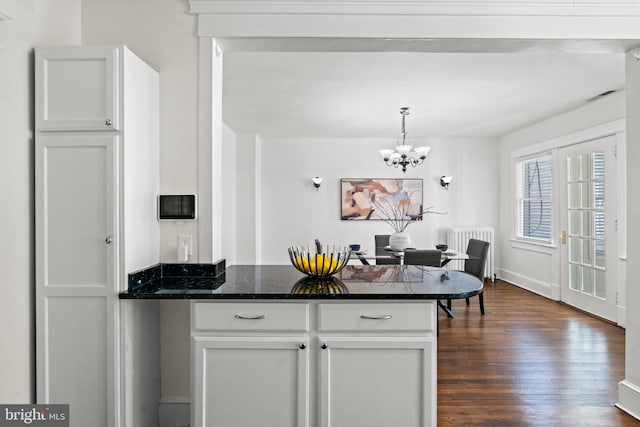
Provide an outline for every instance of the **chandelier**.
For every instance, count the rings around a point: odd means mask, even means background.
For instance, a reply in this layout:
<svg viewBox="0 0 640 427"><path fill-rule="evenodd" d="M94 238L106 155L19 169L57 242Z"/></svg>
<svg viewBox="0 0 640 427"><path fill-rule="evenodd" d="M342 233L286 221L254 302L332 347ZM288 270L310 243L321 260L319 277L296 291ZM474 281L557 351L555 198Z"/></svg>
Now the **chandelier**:
<svg viewBox="0 0 640 427"><path fill-rule="evenodd" d="M423 162L431 148L422 146L413 148L411 145L406 144L406 137L407 133L405 127L405 119L408 114L409 116L409 107L403 107L399 110L402 117L402 125L401 130L402 138L402 142L397 144L395 149L385 149L379 150L379 152L387 166L401 167L403 172L406 173L407 167L409 165L415 167L423 163Z"/></svg>

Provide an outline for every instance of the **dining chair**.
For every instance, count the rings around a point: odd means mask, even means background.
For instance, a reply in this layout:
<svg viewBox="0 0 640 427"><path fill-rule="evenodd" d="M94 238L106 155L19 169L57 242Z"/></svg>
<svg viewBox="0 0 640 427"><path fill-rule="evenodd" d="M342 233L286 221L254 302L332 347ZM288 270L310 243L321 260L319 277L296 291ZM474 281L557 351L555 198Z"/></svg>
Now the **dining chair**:
<svg viewBox="0 0 640 427"><path fill-rule="evenodd" d="M441 266L441 262L442 254L440 250L409 249L404 250L404 265L417 265L439 267Z"/></svg>
<svg viewBox="0 0 640 427"><path fill-rule="evenodd" d="M466 253L469 258L465 260L464 267L464 272L472 275L484 282L485 279L484 274L485 267L490 243L488 242L476 239L470 239L467 248ZM485 313L484 306L483 292L481 291L478 295L479 299L480 309L482 316ZM447 300L447 307L451 310L451 300ZM466 298L466 304L469 305L469 298Z"/></svg>
<svg viewBox="0 0 640 427"><path fill-rule="evenodd" d="M375 256L390 256L390 252L385 250L385 247L389 245L389 235L374 235L375 245ZM401 260L398 258L390 258L386 259L382 258L380 259L376 259L376 265L389 264L400 264Z"/></svg>

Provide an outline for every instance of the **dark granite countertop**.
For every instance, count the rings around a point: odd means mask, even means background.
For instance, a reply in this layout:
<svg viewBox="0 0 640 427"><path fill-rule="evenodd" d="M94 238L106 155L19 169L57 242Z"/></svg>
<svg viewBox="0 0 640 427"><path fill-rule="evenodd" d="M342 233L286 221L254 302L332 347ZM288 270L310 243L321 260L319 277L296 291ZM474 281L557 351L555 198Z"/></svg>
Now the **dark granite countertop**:
<svg viewBox="0 0 640 427"><path fill-rule="evenodd" d="M310 278L289 265L235 265L225 268L223 260L213 264L159 264L129 275L129 289L119 295L121 299L449 299L463 298L476 295L482 291L483 283L478 279L465 273L432 267L391 265L349 265L330 278Z"/></svg>

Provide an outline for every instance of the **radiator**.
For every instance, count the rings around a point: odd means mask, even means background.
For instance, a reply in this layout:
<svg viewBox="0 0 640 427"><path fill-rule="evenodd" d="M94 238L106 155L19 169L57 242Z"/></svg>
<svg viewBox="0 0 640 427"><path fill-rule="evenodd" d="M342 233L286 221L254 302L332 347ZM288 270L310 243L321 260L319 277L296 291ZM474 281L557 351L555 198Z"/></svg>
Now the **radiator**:
<svg viewBox="0 0 640 427"><path fill-rule="evenodd" d="M465 253L467 248L468 242L470 238L486 241L490 243L489 249L485 266L485 272L484 277L494 281L495 277L494 270L494 230L490 227L458 227L456 228L449 228L446 230L447 240L447 244L450 250ZM448 267L453 269L464 270L464 261L456 261L454 260L449 263Z"/></svg>

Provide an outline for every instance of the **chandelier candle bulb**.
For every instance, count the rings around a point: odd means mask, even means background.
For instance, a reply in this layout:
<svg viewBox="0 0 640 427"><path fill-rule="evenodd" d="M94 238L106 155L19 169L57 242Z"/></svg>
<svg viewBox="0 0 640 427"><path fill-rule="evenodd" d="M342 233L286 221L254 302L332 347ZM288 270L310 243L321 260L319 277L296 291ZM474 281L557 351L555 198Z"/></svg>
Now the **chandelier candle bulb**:
<svg viewBox="0 0 640 427"><path fill-rule="evenodd" d="M426 158L431 148L432 147L417 147L416 146L415 151L420 157L422 159Z"/></svg>
<svg viewBox="0 0 640 427"><path fill-rule="evenodd" d="M405 145L400 145L396 147L396 149L401 156L405 156L409 154L411 151L412 147L413 146L404 144Z"/></svg>

